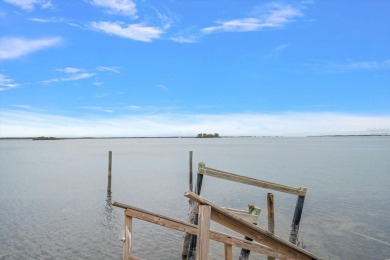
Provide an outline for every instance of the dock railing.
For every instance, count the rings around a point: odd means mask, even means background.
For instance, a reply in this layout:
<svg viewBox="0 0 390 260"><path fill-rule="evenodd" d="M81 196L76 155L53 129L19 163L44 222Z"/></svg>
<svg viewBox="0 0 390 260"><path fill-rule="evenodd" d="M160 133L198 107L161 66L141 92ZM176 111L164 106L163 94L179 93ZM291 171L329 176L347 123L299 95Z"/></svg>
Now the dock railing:
<svg viewBox="0 0 390 260"><path fill-rule="evenodd" d="M304 259L320 259L319 257L295 245L290 243L255 225L233 214L227 210L208 200L190 191L185 193L185 196L195 201L199 204L198 225L192 224L155 213L151 212L118 202L113 202L113 206L119 207L124 209L124 230L122 239L123 241L123 260L140 259L132 254L132 220L135 218L182 232L186 232L197 236L196 260L207 260L209 253L209 239L219 242L224 243L225 260L232 260L232 246L243 248L265 255L280 259ZM242 239L216 231L210 230L210 219L254 240L255 242Z"/></svg>
<svg viewBox="0 0 390 260"><path fill-rule="evenodd" d="M198 169L196 181L195 194L200 195L204 176L208 176L253 186L289 194L295 195L297 196L297 200L293 217L291 226L291 230L289 238L290 243L295 245L297 244L299 228L302 214L304 201L306 196L307 188L303 187L296 188L284 185L244 176L207 167L203 161L198 164ZM273 194L269 193L267 198L269 231L273 233L274 227ZM183 253L183 259L187 259L191 260L194 259L197 241L197 240L194 234L190 239L188 254ZM193 223L197 225L197 217L196 212L194 212L195 218ZM243 251L240 259L247 259ZM189 211L197 211L195 208ZM186 252L185 247L182 252ZM270 256L270 260L272 256ZM192 175L191 180L192 182Z"/></svg>

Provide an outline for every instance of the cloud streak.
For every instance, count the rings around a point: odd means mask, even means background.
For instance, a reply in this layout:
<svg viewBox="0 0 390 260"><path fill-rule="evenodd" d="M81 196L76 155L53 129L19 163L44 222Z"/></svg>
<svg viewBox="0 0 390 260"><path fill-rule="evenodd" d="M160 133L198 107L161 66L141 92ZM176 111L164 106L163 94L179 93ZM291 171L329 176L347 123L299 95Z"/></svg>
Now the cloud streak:
<svg viewBox="0 0 390 260"><path fill-rule="evenodd" d="M94 30L121 37L133 40L146 42L150 42L155 39L158 39L164 31L160 27L155 27L147 26L143 24L133 24L125 25L120 22L112 22L103 21L99 22L92 22L89 27Z"/></svg>
<svg viewBox="0 0 390 260"><path fill-rule="evenodd" d="M280 28L286 24L291 22L296 18L302 15L301 11L297 8L287 5L277 4L273 4L266 7L262 14L253 17L249 17L224 21L219 21L215 22L219 25L207 27L202 29L202 33L207 34L219 32L242 32L257 31L261 30L268 29Z"/></svg>
<svg viewBox="0 0 390 260"><path fill-rule="evenodd" d="M31 53L52 47L60 45L63 41L61 37L57 37L36 39L29 39L14 37L4 37L0 39L0 60L16 59L27 55Z"/></svg>
<svg viewBox="0 0 390 260"><path fill-rule="evenodd" d="M53 6L50 0L4 0L4 2L14 5L24 10L25 11L32 11L36 8L34 7L39 7L43 9L51 8Z"/></svg>
<svg viewBox="0 0 390 260"><path fill-rule="evenodd" d="M10 89L15 88L20 86L20 84L14 83L14 80L2 74L0 74L0 91L4 91Z"/></svg>
<svg viewBox="0 0 390 260"><path fill-rule="evenodd" d="M129 16L133 18L137 18L137 13L136 4L131 0L92 0L89 2L93 5L105 8L106 9L108 13Z"/></svg>
<svg viewBox="0 0 390 260"><path fill-rule="evenodd" d="M70 81L74 81L86 79L94 77L97 73L102 72L107 72L118 73L120 72L118 67L99 66L94 69L88 70L83 68L69 67L55 69L55 72L56 71L64 73L67 76L54 78L42 81L41 83L46 84L47 84ZM94 85L99 85L104 84L100 82L96 84L96 82L95 81Z"/></svg>
<svg viewBox="0 0 390 260"><path fill-rule="evenodd" d="M335 66L340 68L338 69L347 70L364 70L368 71L375 70L386 70L390 69L390 59L386 59L388 60L380 61L364 61L352 62L344 64L339 65Z"/></svg>
<svg viewBox="0 0 390 260"><path fill-rule="evenodd" d="M200 132L217 132L225 136L233 135L237 136L246 135L257 136L270 135L297 136L331 134L362 134L390 132L390 116L372 116L326 113L290 113L268 114L237 114L215 115L193 114L165 114L143 115L124 115L105 117L93 117L77 118L15 110L2 110L0 114L2 121L0 127L1 137L22 137L27 135L34 136L42 135L68 137L94 136L98 137L111 136L194 136ZM100 107L83 107L92 110L104 110Z"/></svg>

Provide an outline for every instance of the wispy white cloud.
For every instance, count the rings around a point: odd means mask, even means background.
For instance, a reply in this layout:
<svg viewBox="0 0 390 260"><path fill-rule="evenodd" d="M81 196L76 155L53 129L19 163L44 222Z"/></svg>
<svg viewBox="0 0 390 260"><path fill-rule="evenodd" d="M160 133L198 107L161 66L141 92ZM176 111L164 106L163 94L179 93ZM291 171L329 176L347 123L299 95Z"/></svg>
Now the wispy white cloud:
<svg viewBox="0 0 390 260"><path fill-rule="evenodd" d="M32 11L37 7L44 9L50 8L53 7L53 6L50 0L2 0L5 2L16 6L26 11Z"/></svg>
<svg viewBox="0 0 390 260"><path fill-rule="evenodd" d="M0 115L2 122L0 126L0 133L1 137L14 136L24 136L28 135L35 136L45 135L52 136L66 136L70 137L81 136L168 136L177 135L194 136L200 132L216 132L222 135L248 135L257 136L270 135L297 136L331 134L349 134L390 133L390 115L384 116L372 116L326 113L291 113L269 114L228 114L224 115L184 114L124 115L116 116L111 114L107 117L91 117L77 118L15 110L1 110ZM85 107L85 109L97 110L104 109L100 107Z"/></svg>
<svg viewBox="0 0 390 260"><path fill-rule="evenodd" d="M119 73L121 68L117 67L99 66L93 69L89 69L73 67L69 67L59 68L55 69L55 71L65 73L65 76L50 79L42 81L41 83L46 84L48 84L69 81L74 81L86 79L91 78L95 76L100 72L108 72ZM99 81L95 81L93 84L97 86L99 86L103 84L103 83Z"/></svg>
<svg viewBox="0 0 390 260"><path fill-rule="evenodd" d="M280 4L271 4L263 7L260 14L257 14L252 17L248 17L237 19L230 20L226 21L219 21L215 22L219 25L203 28L201 31L205 34L220 32L240 32L257 31L265 29L279 28L291 22L296 18L303 15L299 8L288 5Z"/></svg>
<svg viewBox="0 0 390 260"><path fill-rule="evenodd" d="M273 59L279 57L283 51L289 47L291 45L288 43L286 44L282 44L277 46L271 50L268 54L264 56L267 59Z"/></svg>
<svg viewBox="0 0 390 260"><path fill-rule="evenodd" d="M66 67L64 68L60 68L55 70L58 71L68 73L80 73L85 71L85 69L81 68L70 67Z"/></svg>
<svg viewBox="0 0 390 260"><path fill-rule="evenodd" d="M0 74L0 91L4 91L10 89L15 88L20 86L20 84L14 83L14 80L2 74Z"/></svg>
<svg viewBox="0 0 390 260"><path fill-rule="evenodd" d="M63 18L58 18L54 17L44 18L33 17L31 18L27 19L34 22L47 23L59 23L68 22Z"/></svg>
<svg viewBox="0 0 390 260"><path fill-rule="evenodd" d="M108 12L112 14L117 14L122 15L129 16L133 18L137 18L137 10L136 5L133 0L92 0L89 2L93 5L102 7L107 9Z"/></svg>
<svg viewBox="0 0 390 260"><path fill-rule="evenodd" d="M339 69L350 70L379 70L390 69L390 59L386 59L388 60L380 61L363 61L351 62L343 64L341 64L337 66L335 66L341 68Z"/></svg>
<svg viewBox="0 0 390 260"><path fill-rule="evenodd" d="M12 105L12 107L14 107L24 109L29 109L32 107L30 105L26 105L16 104L17 105Z"/></svg>
<svg viewBox="0 0 390 260"><path fill-rule="evenodd" d="M158 88L164 91L167 91L169 89L164 85L160 84L159 83Z"/></svg>
<svg viewBox="0 0 390 260"><path fill-rule="evenodd" d="M84 106L80 108L87 110L100 111L108 113L111 113L115 110L109 109L108 109L98 106Z"/></svg>
<svg viewBox="0 0 390 260"><path fill-rule="evenodd" d="M90 78L96 75L94 74L96 73L81 72L83 73L74 73L70 75L65 77L55 78L47 80L42 81L43 84L57 83L59 82L70 81L74 81L86 79Z"/></svg>
<svg viewBox="0 0 390 260"><path fill-rule="evenodd" d="M98 66L100 67L96 67L96 71L107 72L120 73L120 68L118 67L114 67L102 66Z"/></svg>
<svg viewBox="0 0 390 260"><path fill-rule="evenodd" d="M2 37L0 40L0 60L13 59L21 57L37 51L52 47L57 46L63 42L61 37L48 38L34 39L29 39L13 37Z"/></svg>
<svg viewBox="0 0 390 260"><path fill-rule="evenodd" d="M170 40L181 43L196 43L199 39L199 37L195 35L191 35L189 36L181 36L171 37Z"/></svg>
<svg viewBox="0 0 390 260"><path fill-rule="evenodd" d="M160 38L160 36L165 32L161 28L155 27L147 26L143 24L133 24L125 25L120 22L108 22L104 21L102 22L93 22L90 24L90 28L99 31L125 38L133 40L148 42L152 41L152 40Z"/></svg>
<svg viewBox="0 0 390 260"><path fill-rule="evenodd" d="M369 60L363 61L349 61L345 62L325 61L327 62L321 61L315 61L307 66L310 68L321 71L332 73L354 72L355 71L379 71L390 70L390 58L382 61Z"/></svg>

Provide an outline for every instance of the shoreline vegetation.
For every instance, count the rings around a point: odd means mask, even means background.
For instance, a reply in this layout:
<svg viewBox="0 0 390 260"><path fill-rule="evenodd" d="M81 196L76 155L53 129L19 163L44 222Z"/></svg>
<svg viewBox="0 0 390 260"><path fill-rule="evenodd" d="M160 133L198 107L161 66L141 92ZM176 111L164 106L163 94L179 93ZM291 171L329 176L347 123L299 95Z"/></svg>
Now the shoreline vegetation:
<svg viewBox="0 0 390 260"><path fill-rule="evenodd" d="M16 139L25 140L65 140L70 139L68 140L77 139L146 139L151 138L149 139L156 138L283 138L296 137L304 138L327 137L390 137L390 133L376 134L360 134L352 135L354 134L346 135L320 135L298 136L254 136L250 135L246 136L220 136L218 133L216 137L215 134L206 134L205 137L203 133L196 136L140 136L106 137L49 137L42 136L38 137L0 137L0 140L12 140Z"/></svg>
<svg viewBox="0 0 390 260"><path fill-rule="evenodd" d="M220 138L220 135L218 133L210 134L203 133L199 133L196 137L197 138Z"/></svg>
<svg viewBox="0 0 390 260"><path fill-rule="evenodd" d="M50 137L41 136L39 137L33 137L32 140L61 140L64 138Z"/></svg>

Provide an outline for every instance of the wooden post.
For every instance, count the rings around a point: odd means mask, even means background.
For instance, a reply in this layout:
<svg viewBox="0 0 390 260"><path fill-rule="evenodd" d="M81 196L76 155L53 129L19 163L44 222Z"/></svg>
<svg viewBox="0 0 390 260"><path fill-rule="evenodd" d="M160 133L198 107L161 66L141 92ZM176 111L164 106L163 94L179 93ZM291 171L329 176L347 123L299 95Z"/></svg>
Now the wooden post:
<svg viewBox="0 0 390 260"><path fill-rule="evenodd" d="M123 260L127 260L130 256L131 258L132 248L132 217L130 217L125 214L124 228L125 232L123 247Z"/></svg>
<svg viewBox="0 0 390 260"><path fill-rule="evenodd" d="M249 259L250 251L251 250L242 248L240 253L239 260L247 260ZM260 208L256 207L252 205L248 205L248 212L253 215L257 215L257 217L260 213ZM250 238L246 236L245 235L245 240L249 241L253 241L254 240ZM257 223L252 223L255 225L257 225Z"/></svg>
<svg viewBox="0 0 390 260"><path fill-rule="evenodd" d="M211 207L207 205L199 205L198 227L197 232L197 238L196 259L199 260L208 260L209 248L210 223Z"/></svg>
<svg viewBox="0 0 390 260"><path fill-rule="evenodd" d="M189 190L192 191L193 191L193 178L192 163L193 151L190 151L189 154Z"/></svg>
<svg viewBox="0 0 390 260"><path fill-rule="evenodd" d="M200 195L203 179L204 171L205 167L205 163L201 162L198 165L197 181L195 189L195 193L198 195ZM189 247L188 258L190 260L194 260L196 256L196 248L197 238L195 235L191 235L190 248ZM197 225L198 223L198 213L195 211L194 223L193 224ZM196 208L194 204L195 209L196 211Z"/></svg>
<svg viewBox="0 0 390 260"><path fill-rule="evenodd" d="M182 260L183 260L187 259L189 247L190 245L191 234L187 233L185 233L182 251ZM193 153L191 150L189 153L189 190L192 191L193 191L193 173L192 168L193 170L192 163L192 159ZM194 209L194 203L189 198L189 209L188 222L190 223L194 223L194 216L195 218Z"/></svg>
<svg viewBox="0 0 390 260"><path fill-rule="evenodd" d="M110 193L111 193L111 187L112 171L112 151L109 151L109 157L108 172L108 179L107 192Z"/></svg>
<svg viewBox="0 0 390 260"><path fill-rule="evenodd" d="M226 244L225 242L224 246L225 258L225 260L232 260L233 258L232 249L232 245Z"/></svg>
<svg viewBox="0 0 390 260"><path fill-rule="evenodd" d="M291 232L290 234L289 241L294 244L297 244L297 240L298 236L300 222L302 214L303 206L305 197L303 196L298 196L294 214L291 227Z"/></svg>
<svg viewBox="0 0 390 260"><path fill-rule="evenodd" d="M274 197L272 193L268 193L267 196L267 209L268 215L268 231L273 234L274 234ZM267 260L273 260L276 258L269 256L268 255Z"/></svg>

